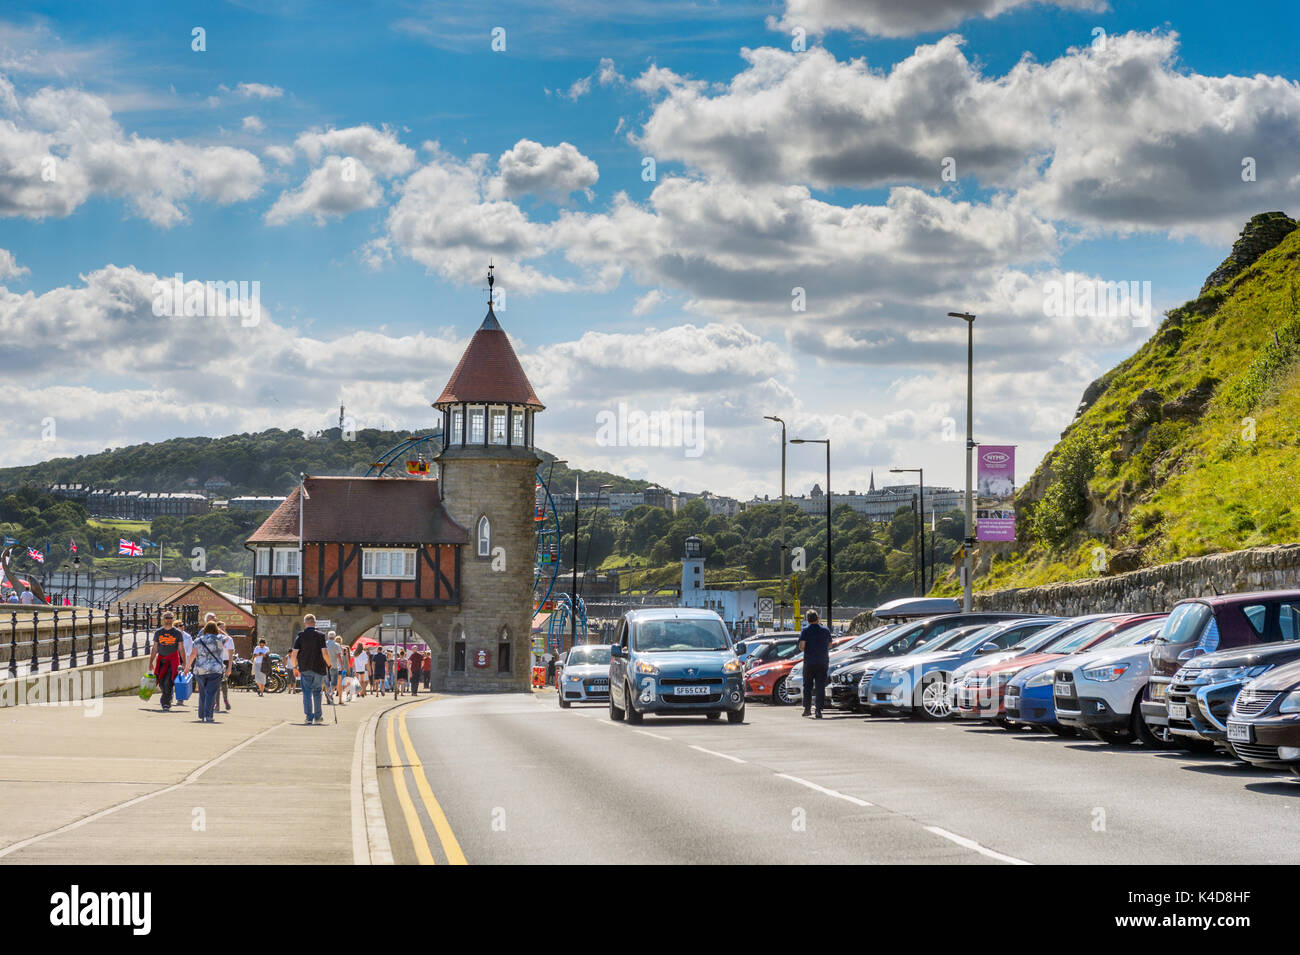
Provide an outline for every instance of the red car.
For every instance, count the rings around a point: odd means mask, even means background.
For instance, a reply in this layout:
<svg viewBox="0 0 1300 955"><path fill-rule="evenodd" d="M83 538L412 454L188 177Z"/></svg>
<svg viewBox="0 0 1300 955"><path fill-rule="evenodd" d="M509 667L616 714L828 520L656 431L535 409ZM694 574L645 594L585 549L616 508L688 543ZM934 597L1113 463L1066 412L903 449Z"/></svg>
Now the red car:
<svg viewBox="0 0 1300 955"><path fill-rule="evenodd" d="M1006 719L1005 692L1010 679L1026 668L1055 660L1070 654L1093 648L1121 632L1144 622L1159 619L1164 614L1121 614L1104 618L1066 634L1043 650L1005 660L987 667L971 670L955 689L957 718L991 720L1009 729L1013 725Z"/></svg>
<svg viewBox="0 0 1300 955"><path fill-rule="evenodd" d="M802 653L796 652L785 658L763 663L746 672L744 678L746 699L763 699L777 705L790 704L797 701L786 693L786 683L789 673L798 662L802 660Z"/></svg>

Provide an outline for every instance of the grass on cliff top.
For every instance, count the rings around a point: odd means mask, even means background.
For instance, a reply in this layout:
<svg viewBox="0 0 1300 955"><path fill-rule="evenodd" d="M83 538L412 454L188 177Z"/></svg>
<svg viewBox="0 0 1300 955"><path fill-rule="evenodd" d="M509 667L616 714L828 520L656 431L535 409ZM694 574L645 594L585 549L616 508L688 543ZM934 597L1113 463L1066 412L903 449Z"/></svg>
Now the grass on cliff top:
<svg viewBox="0 0 1300 955"><path fill-rule="evenodd" d="M1102 452L1089 488L1092 496L1128 512L1116 547L1141 546L1144 566L1217 552L1300 540L1300 292L1300 233L1299 229L1226 286L1172 311L1159 330L1132 356L1111 371L1109 387L1069 429L1090 428L1099 436ZM1014 557L995 560L989 573L976 577L977 590L1017 587L1095 576L1093 547L1103 545L1081 529L1060 549L1029 540ZM1196 421L1156 422L1134 453L1116 463L1109 460L1129 425L1129 407L1144 389L1158 390L1165 402L1179 398L1209 376L1220 381L1212 400ZM956 579L948 578L942 585L956 591Z"/></svg>

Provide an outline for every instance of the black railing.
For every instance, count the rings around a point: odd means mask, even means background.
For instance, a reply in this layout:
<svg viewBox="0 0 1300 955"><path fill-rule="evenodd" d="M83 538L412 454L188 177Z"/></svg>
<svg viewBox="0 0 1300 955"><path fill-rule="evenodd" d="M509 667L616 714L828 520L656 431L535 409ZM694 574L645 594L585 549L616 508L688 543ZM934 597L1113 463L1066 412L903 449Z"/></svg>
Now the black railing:
<svg viewBox="0 0 1300 955"><path fill-rule="evenodd" d="M11 610L7 615L0 609L0 654L6 657L3 675L13 679L20 675L20 663L26 664L26 675L38 675L45 668L50 672L149 654L153 632L162 625L162 615L167 610L174 612L182 629L191 633L197 632L200 619L199 605L160 605L133 603L97 607L58 607L42 610Z"/></svg>

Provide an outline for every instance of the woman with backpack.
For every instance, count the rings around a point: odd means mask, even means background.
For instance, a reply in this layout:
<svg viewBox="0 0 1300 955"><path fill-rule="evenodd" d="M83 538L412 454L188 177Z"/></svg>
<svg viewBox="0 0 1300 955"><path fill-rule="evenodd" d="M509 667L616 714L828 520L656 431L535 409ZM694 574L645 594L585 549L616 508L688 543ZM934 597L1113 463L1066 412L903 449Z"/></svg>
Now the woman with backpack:
<svg viewBox="0 0 1300 955"><path fill-rule="evenodd" d="M225 639L215 622L210 621L204 625L203 632L195 638L186 665L185 673L193 672L199 696L199 718L201 722L215 723L214 713L220 688L223 680L229 677L231 662L223 658Z"/></svg>

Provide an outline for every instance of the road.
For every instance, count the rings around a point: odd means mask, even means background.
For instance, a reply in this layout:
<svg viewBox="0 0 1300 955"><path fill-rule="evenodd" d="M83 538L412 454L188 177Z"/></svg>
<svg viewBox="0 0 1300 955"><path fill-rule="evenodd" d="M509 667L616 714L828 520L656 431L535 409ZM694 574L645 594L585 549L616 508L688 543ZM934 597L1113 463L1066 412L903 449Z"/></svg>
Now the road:
<svg viewBox="0 0 1300 955"><path fill-rule="evenodd" d="M1300 862L1300 783L1285 774L1250 769L1222 757L1120 747L977 725L937 724L829 713L821 722L802 718L798 709L749 704L746 724L648 717L639 728L609 721L606 707L557 708L553 692L533 694L447 697L400 709L380 725L377 763L394 856L398 863L636 863L1243 864Z"/></svg>

